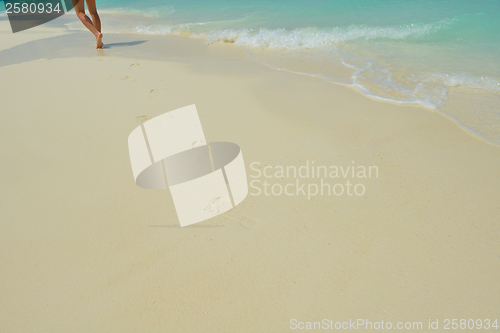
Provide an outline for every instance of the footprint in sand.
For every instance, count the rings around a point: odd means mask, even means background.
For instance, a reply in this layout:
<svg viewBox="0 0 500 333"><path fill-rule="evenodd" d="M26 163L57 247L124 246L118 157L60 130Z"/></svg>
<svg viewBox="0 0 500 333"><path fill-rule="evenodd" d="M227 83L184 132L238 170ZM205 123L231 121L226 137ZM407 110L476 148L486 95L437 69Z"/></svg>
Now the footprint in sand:
<svg viewBox="0 0 500 333"><path fill-rule="evenodd" d="M154 98L160 95L160 93L162 90L166 90L163 88L154 88L156 89L151 89L149 93L151 94L149 98Z"/></svg>
<svg viewBox="0 0 500 333"><path fill-rule="evenodd" d="M233 216L228 214L227 217L228 218L235 221L240 223L240 224L246 228L252 228L256 227L259 223L260 222L256 219L252 217L246 216L238 216L240 217Z"/></svg>
<svg viewBox="0 0 500 333"><path fill-rule="evenodd" d="M209 211L218 215L222 213L224 211L231 207L231 202L229 198L223 197L217 197L219 198L214 198L210 203L210 204L204 209Z"/></svg>
<svg viewBox="0 0 500 333"><path fill-rule="evenodd" d="M140 64L138 63L134 63L129 66L131 67L140 66Z"/></svg>
<svg viewBox="0 0 500 333"><path fill-rule="evenodd" d="M242 217L239 222L240 222L240 224L246 228L253 228L257 226L258 225L258 221L255 219L251 217L245 216L247 217Z"/></svg>
<svg viewBox="0 0 500 333"><path fill-rule="evenodd" d="M143 116L138 116L134 117L136 118L138 122L144 122L150 119L152 119L152 117L147 115L141 115Z"/></svg>
<svg viewBox="0 0 500 333"><path fill-rule="evenodd" d="M111 79L115 80L119 79L125 81L130 80L134 82L138 81L139 80L135 79L131 76L125 76L120 78L116 76L111 76L107 78L109 79L107 80L113 80Z"/></svg>

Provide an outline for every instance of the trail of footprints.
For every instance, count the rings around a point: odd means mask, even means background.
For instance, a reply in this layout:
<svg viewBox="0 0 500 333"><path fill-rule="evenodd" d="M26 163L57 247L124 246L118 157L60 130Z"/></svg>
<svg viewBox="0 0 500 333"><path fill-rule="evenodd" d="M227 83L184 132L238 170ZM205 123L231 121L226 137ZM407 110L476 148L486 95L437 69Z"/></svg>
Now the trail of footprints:
<svg viewBox="0 0 500 333"><path fill-rule="evenodd" d="M225 216L229 219L237 222L244 227L249 229L258 226L259 222L258 220L252 217L246 216L236 216L226 213ZM152 119L152 116L147 115L134 116L138 122L142 123L148 120ZM154 96L149 97L151 98L156 95L165 88L156 88L151 90L148 92ZM125 76L120 79L122 80L126 80L139 81L131 76ZM140 66L140 63L136 62L130 65L130 67L136 67ZM114 78L113 76L108 79Z"/></svg>
<svg viewBox="0 0 500 333"><path fill-rule="evenodd" d="M154 88L156 89L152 89L148 92L152 95L148 98L154 98L159 93L163 90L166 90L163 88ZM133 76L127 75L122 77L119 79L125 81L129 81L136 82L140 80L134 78ZM131 64L130 63L129 69L131 69L134 67L139 67L141 63L135 62ZM116 79L116 77L114 76L112 76L107 79Z"/></svg>

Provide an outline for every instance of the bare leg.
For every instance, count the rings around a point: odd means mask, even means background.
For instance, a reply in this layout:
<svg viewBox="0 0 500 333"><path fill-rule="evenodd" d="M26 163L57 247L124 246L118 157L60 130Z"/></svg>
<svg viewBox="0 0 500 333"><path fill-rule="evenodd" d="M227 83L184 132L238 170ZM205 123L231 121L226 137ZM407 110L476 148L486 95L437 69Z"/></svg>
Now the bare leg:
<svg viewBox="0 0 500 333"><path fill-rule="evenodd" d="M97 12L95 4L95 0L87 0L87 5L92 17L94 21L93 23L85 13L84 0L73 0L74 8L76 13L78 17L85 26L95 35L96 39L96 48L103 48L102 38L103 36L100 30L101 26L100 20Z"/></svg>
<svg viewBox="0 0 500 333"><path fill-rule="evenodd" d="M85 0L87 3L87 8L89 11L91 17L92 15L92 22L97 30L97 31L101 32L101 19L99 18L99 14L97 14L97 8L95 4L95 0ZM99 38L99 35L97 40L98 48L102 48L103 44L102 43L102 32Z"/></svg>
<svg viewBox="0 0 500 333"><path fill-rule="evenodd" d="M86 0L87 6L87 8L92 18L93 25L94 25L99 32L101 32L101 23L99 15L98 16L95 0Z"/></svg>

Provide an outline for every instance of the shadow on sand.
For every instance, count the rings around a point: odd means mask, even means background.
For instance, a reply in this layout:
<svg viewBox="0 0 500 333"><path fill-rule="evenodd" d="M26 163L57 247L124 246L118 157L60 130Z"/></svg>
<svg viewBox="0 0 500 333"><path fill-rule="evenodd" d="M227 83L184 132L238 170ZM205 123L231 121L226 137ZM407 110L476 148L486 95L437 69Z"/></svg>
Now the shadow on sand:
<svg viewBox="0 0 500 333"><path fill-rule="evenodd" d="M118 47L122 47L133 46L141 44L148 41L144 40L140 40L138 41L124 42L118 43L114 43L104 44L103 50L104 49L108 49Z"/></svg>

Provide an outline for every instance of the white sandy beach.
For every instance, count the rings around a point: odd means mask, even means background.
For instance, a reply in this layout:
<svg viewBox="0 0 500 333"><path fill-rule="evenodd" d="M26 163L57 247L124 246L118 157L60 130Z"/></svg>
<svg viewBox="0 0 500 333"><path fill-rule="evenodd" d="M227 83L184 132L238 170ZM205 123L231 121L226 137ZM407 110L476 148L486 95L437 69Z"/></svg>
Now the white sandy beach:
<svg viewBox="0 0 500 333"><path fill-rule="evenodd" d="M500 319L500 204L500 148L476 138L436 111L372 100L352 88L334 84L319 78L271 69L249 59L234 45L212 45L182 37L164 37L171 53L179 53L179 61L147 60L148 49L156 47L152 41L134 46L134 58L112 56L113 48L86 56L24 62L0 67L0 89L2 93L1 134L0 325L0 332L289 332L292 318L300 322L367 320L373 322L423 322L423 331L429 331L428 322L439 320L439 331L443 331L445 319ZM365 195L281 196L251 195L231 211L190 227L180 228L169 191L141 189L133 182L126 137L142 120L195 103L208 141L236 142L242 149L249 182L257 178L252 166L302 166L313 161L318 166L378 166L378 177L348 180L365 185ZM0 51L40 38L63 36L67 31L37 28L21 39L1 27ZM284 185L296 179L272 179L267 181ZM112 44L114 36L106 35L105 42ZM316 179L300 179L305 182L320 182ZM346 179L330 180L345 183Z"/></svg>

